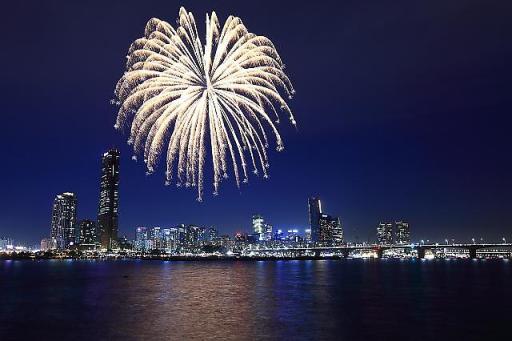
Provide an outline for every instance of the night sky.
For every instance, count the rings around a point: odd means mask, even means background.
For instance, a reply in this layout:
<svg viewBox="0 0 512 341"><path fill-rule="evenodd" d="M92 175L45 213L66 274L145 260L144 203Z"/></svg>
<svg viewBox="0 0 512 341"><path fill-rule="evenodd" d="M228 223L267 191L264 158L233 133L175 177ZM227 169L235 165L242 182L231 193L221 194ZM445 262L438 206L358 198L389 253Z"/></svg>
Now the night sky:
<svg viewBox="0 0 512 341"><path fill-rule="evenodd" d="M131 237L136 226L169 226L181 223L213 225L226 234L249 229L251 214L260 213L277 228L304 228L307 224L307 196L319 194L326 212L340 216L349 240L374 240L378 221L404 219L411 223L413 240L430 240L512 237L512 158L511 149L512 3L508 0L356 1L210 1L125 1L34 1L5 2L1 10L0 87L1 101L0 236L9 236L21 242L35 243L50 233L51 204L55 195L68 190L78 194L78 218L96 218L99 192L100 155L112 145L121 150L120 232ZM174 24L181 5L193 12L203 33L205 13L215 10L222 22L231 14L241 17L249 31L269 37L277 47L297 92L290 104L298 123L298 132L284 118L280 129L286 146L283 152L270 151L270 179L251 177L249 184L238 190L233 179L222 183L219 196L213 197L208 189L202 204L195 201L196 191L164 186L164 172L161 168L149 177L143 163L131 161L132 152L126 142L128 136L114 130L116 107L109 104L116 82L123 73L126 53L131 42L142 35L146 21L154 16Z"/></svg>

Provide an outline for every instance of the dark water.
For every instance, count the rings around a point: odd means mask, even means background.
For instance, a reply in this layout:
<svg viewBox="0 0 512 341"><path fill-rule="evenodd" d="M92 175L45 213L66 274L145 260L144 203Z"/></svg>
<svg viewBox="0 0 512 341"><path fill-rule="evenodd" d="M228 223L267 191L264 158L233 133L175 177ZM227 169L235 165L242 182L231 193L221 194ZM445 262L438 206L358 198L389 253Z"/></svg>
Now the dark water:
<svg viewBox="0 0 512 341"><path fill-rule="evenodd" d="M493 340L505 332L505 340L512 338L512 261L426 261L372 260L235 262L223 261L201 262L127 261L55 261L0 261L0 340L60 339L191 340L215 339L242 340L263 339L282 340L449 340Z"/></svg>

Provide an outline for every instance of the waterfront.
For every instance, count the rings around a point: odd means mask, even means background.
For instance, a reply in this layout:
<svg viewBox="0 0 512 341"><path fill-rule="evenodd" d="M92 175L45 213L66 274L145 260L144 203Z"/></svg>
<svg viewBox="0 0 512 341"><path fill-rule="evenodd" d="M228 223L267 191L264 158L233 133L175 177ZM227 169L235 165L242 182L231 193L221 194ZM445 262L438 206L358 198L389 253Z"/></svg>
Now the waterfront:
<svg viewBox="0 0 512 341"><path fill-rule="evenodd" d="M142 339L231 339L236 340L263 339L337 339L350 340L376 338L411 340L460 338L463 334L465 339L493 339L500 333L509 332L511 317L509 309L512 300L512 263L507 260L345 260L266 261L216 261L200 262L120 260L116 261L55 260L39 261L0 261L0 336L0 340L40 338L111 339L137 340Z"/></svg>

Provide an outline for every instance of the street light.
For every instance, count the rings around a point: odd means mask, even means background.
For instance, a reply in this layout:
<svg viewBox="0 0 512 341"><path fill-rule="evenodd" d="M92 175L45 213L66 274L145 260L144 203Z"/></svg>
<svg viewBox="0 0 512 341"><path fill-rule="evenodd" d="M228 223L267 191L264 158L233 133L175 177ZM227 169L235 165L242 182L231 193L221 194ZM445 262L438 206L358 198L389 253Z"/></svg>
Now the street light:
<svg viewBox="0 0 512 341"><path fill-rule="evenodd" d="M475 243L475 238L472 238L472 241L474 245Z"/></svg>
<svg viewBox="0 0 512 341"><path fill-rule="evenodd" d="M506 238L504 236L502 239L505 244L506 244Z"/></svg>

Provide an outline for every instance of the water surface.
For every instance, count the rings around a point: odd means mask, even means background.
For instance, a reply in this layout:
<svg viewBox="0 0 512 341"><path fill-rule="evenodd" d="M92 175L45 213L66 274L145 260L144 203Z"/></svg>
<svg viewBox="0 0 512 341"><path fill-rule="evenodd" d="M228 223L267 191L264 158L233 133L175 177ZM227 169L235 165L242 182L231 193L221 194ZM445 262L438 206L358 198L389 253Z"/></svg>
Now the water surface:
<svg viewBox="0 0 512 341"><path fill-rule="evenodd" d="M512 261L486 261L348 260L273 261L196 261L192 262L154 261L0 261L0 340L21 339L53 339L194 340L214 339L223 340L283 339L288 340L388 340L441 340L496 339L501 332L512 336Z"/></svg>

